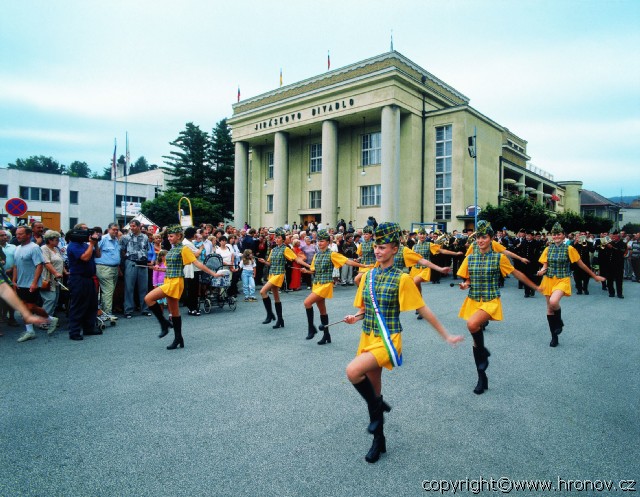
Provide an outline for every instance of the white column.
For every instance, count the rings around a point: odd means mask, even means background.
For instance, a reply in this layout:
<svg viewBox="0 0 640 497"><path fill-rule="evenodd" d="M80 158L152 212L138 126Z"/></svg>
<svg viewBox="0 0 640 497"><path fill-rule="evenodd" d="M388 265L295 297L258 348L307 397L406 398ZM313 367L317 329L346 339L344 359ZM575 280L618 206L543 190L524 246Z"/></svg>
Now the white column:
<svg viewBox="0 0 640 497"><path fill-rule="evenodd" d="M284 132L276 132L274 139L274 197L273 201L274 227L280 227L284 225L288 216L288 134Z"/></svg>
<svg viewBox="0 0 640 497"><path fill-rule="evenodd" d="M248 200L247 196L248 188L247 180L248 176L249 150L248 142L239 141L235 143L234 183L234 223L236 227L241 228L248 219Z"/></svg>
<svg viewBox="0 0 640 497"><path fill-rule="evenodd" d="M335 226L338 216L337 208L338 204L337 194L338 186L338 123L335 121L327 120L322 123L322 184L321 213L323 225Z"/></svg>
<svg viewBox="0 0 640 497"><path fill-rule="evenodd" d="M381 124L381 218L380 222L386 221L399 222L400 189L399 187L400 167L400 108L394 105L382 107Z"/></svg>

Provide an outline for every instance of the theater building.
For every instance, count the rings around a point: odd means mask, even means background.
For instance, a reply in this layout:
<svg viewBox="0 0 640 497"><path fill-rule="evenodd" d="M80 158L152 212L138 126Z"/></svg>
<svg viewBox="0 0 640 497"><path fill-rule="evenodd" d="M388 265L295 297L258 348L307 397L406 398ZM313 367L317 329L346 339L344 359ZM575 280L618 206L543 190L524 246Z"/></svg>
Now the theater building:
<svg viewBox="0 0 640 497"><path fill-rule="evenodd" d="M475 199L475 159L477 163L478 206L500 204L516 196L528 196L553 211L573 210L579 212L580 181L555 182L552 175L532 165L526 150L527 142L469 105L469 98L397 52L392 51L384 54L243 100L233 105L233 115L229 122L235 147L235 224L241 226L246 220L253 226L281 226L288 222L320 221L334 227L340 217L360 228L370 215L381 221L394 220L407 229L414 223L436 223L447 231L473 226ZM474 159L469 150L469 138L475 134L477 138Z"/></svg>

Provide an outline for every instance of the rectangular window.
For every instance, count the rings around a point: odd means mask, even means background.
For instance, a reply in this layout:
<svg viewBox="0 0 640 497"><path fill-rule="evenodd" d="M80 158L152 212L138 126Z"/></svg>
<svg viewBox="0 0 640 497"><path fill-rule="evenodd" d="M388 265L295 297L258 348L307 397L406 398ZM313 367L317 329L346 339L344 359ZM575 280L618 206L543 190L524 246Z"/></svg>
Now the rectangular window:
<svg viewBox="0 0 640 497"><path fill-rule="evenodd" d="M360 202L361 206L379 206L381 203L381 185L376 185L361 186L361 198Z"/></svg>
<svg viewBox="0 0 640 497"><path fill-rule="evenodd" d="M60 202L60 190L58 189L54 189L50 191L52 191L51 200L53 202Z"/></svg>
<svg viewBox="0 0 640 497"><path fill-rule="evenodd" d="M319 190L317 191L310 191L309 194L309 208L312 209L320 209L321 207L321 191Z"/></svg>
<svg viewBox="0 0 640 497"><path fill-rule="evenodd" d="M50 195L51 197L51 190L49 189L43 189L45 188L41 189L41 201L49 201L51 200Z"/></svg>
<svg viewBox="0 0 640 497"><path fill-rule="evenodd" d="M69 224L70 228L73 228L77 223L78 225L78 218L74 217L70 217L69 220Z"/></svg>
<svg viewBox="0 0 640 497"><path fill-rule="evenodd" d="M78 204L79 191L70 191L70 204Z"/></svg>
<svg viewBox="0 0 640 497"><path fill-rule="evenodd" d="M35 187L31 187L30 190L30 200L40 201L40 188Z"/></svg>
<svg viewBox="0 0 640 497"><path fill-rule="evenodd" d="M23 199L24 200L29 200L29 187L21 186L19 188L19 197Z"/></svg>
<svg viewBox="0 0 640 497"><path fill-rule="evenodd" d="M452 126L449 125L436 128L436 138L435 147L436 151L435 164L435 218L439 220L451 219L452 171Z"/></svg>
<svg viewBox="0 0 640 497"><path fill-rule="evenodd" d="M267 207L266 211L269 212L273 212L273 195L271 194L269 195L267 195Z"/></svg>
<svg viewBox="0 0 640 497"><path fill-rule="evenodd" d="M362 134L362 162L361 166L367 166L381 163L381 132L376 133Z"/></svg>
<svg viewBox="0 0 640 497"><path fill-rule="evenodd" d="M7 198L8 196L8 185L0 185L0 198Z"/></svg>
<svg viewBox="0 0 640 497"><path fill-rule="evenodd" d="M310 173L317 173L322 171L322 144L312 144L310 147Z"/></svg>
<svg viewBox="0 0 640 497"><path fill-rule="evenodd" d="M266 179L273 179L274 171L274 153L272 152L267 152L267 164Z"/></svg>

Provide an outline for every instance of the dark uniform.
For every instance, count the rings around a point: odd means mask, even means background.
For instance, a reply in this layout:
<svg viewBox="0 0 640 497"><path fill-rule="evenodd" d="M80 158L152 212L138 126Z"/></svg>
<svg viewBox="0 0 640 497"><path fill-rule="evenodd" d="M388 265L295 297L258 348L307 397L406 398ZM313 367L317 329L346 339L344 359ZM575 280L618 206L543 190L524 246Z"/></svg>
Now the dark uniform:
<svg viewBox="0 0 640 497"><path fill-rule="evenodd" d="M589 295L588 287L590 276L576 264L573 268L573 274L577 292L578 295L582 294ZM586 241L583 243L579 243L578 241L574 241L573 246L578 252L582 261L587 267L591 268L591 255L595 250L593 242Z"/></svg>
<svg viewBox="0 0 640 497"><path fill-rule="evenodd" d="M71 339L81 339L82 335L102 334L95 331L96 314L98 309L97 290L93 279L96 274L95 254L92 254L90 261L84 261L80 258L85 252L90 244L71 241L67 247L67 253L70 273L69 278L70 301L69 316L69 334Z"/></svg>

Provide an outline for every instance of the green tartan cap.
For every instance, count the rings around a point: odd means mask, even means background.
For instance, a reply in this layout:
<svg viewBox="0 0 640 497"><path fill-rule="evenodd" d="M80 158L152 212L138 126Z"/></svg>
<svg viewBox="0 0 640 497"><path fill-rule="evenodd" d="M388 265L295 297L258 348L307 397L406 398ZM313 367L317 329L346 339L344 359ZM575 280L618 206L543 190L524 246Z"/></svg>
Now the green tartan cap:
<svg viewBox="0 0 640 497"><path fill-rule="evenodd" d="M551 230L551 234L557 234L564 233L564 229L563 228L560 224L559 222L555 222Z"/></svg>
<svg viewBox="0 0 640 497"><path fill-rule="evenodd" d="M323 240L328 241L330 240L330 236L328 231L324 229L322 229L317 231L317 240Z"/></svg>
<svg viewBox="0 0 640 497"><path fill-rule="evenodd" d="M379 245L383 244L394 243L399 243L400 237L400 226L396 223L389 222L385 222L378 225L374 232L375 244Z"/></svg>
<svg viewBox="0 0 640 497"><path fill-rule="evenodd" d="M363 233L366 233L373 234L373 230L374 231L372 226L371 226L368 225L363 228Z"/></svg>
<svg viewBox="0 0 640 497"><path fill-rule="evenodd" d="M424 226L421 226L417 231L418 234L422 235L426 235L427 233L426 228L425 230Z"/></svg>
<svg viewBox="0 0 640 497"><path fill-rule="evenodd" d="M477 236L481 236L486 235L492 236L494 235L494 231L492 227L490 222L485 220L481 220L477 222L476 234Z"/></svg>
<svg viewBox="0 0 640 497"><path fill-rule="evenodd" d="M178 225L174 225L167 228L167 234L181 234L183 233L183 229L182 226Z"/></svg>
<svg viewBox="0 0 640 497"><path fill-rule="evenodd" d="M278 237L278 236L284 238L285 238L286 234L285 230L282 228L277 228L275 231L275 236Z"/></svg>

